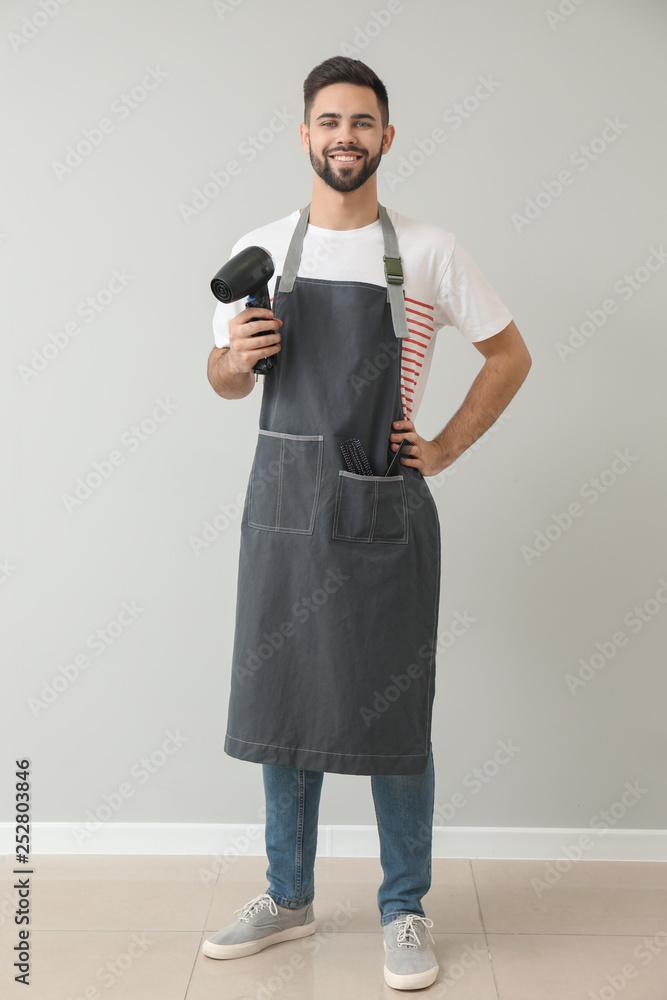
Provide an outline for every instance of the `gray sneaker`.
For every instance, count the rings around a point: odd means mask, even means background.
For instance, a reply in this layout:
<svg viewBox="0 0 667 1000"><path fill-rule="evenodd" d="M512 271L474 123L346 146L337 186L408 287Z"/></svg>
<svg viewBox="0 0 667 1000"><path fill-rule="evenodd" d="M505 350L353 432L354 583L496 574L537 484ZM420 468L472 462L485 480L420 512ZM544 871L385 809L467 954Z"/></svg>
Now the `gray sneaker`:
<svg viewBox="0 0 667 1000"><path fill-rule="evenodd" d="M426 939L426 932L434 943L434 941L427 928L433 926L433 921L421 915L412 913L401 915L395 920L384 926L384 948L386 953L384 969L384 980L393 989L417 989L429 986L436 980L439 969L434 953Z"/></svg>
<svg viewBox="0 0 667 1000"><path fill-rule="evenodd" d="M243 957L259 952L269 946L283 941L296 939L313 934L316 928L312 903L297 909L280 907L268 893L262 893L234 913L239 915L238 919L205 941L202 946L202 951L205 956L217 959L230 959Z"/></svg>

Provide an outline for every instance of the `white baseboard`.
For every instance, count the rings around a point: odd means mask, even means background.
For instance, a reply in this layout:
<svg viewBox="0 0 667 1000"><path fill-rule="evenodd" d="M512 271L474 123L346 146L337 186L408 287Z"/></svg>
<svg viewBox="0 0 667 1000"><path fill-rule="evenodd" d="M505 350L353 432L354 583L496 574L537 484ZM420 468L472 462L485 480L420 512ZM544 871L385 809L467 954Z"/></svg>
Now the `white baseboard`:
<svg viewBox="0 0 667 1000"><path fill-rule="evenodd" d="M264 824L126 823L103 822L98 824L48 823L32 823L31 855L76 854L250 856L265 856ZM433 827L432 858L611 860L630 861L667 861L667 830L544 828ZM335 857L380 857L377 826L318 826L318 856ZM0 854L13 854L14 826L3 822L0 826Z"/></svg>

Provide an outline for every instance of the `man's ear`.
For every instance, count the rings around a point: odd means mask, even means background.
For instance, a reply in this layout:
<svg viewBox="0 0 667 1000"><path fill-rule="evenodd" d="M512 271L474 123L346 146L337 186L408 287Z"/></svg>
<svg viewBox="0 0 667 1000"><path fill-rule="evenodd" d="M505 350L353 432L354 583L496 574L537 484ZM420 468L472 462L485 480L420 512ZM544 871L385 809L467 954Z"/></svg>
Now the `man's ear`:
<svg viewBox="0 0 667 1000"><path fill-rule="evenodd" d="M309 131L308 126L304 123L300 123L300 135L302 146L305 152L309 153Z"/></svg>
<svg viewBox="0 0 667 1000"><path fill-rule="evenodd" d="M393 125L388 125L384 131L383 138L382 155L386 154L389 150L393 142L395 134L395 129Z"/></svg>

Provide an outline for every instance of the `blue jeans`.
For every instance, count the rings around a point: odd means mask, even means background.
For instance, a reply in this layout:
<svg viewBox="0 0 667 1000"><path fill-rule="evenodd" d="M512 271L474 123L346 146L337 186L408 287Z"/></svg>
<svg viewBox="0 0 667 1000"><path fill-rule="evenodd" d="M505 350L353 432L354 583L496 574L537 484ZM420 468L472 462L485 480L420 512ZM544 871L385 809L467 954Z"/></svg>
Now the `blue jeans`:
<svg viewBox="0 0 667 1000"><path fill-rule="evenodd" d="M384 878L377 895L382 927L401 914L414 913L425 916L421 900L431 887L431 860L434 801L434 762L431 748L425 773L420 775L371 775L371 784L380 841L380 857ZM316 854L319 806L324 772L263 764L263 774L266 802L265 842L269 866L266 873L269 884L268 893L278 905L291 908L307 906L314 899L314 866Z"/></svg>

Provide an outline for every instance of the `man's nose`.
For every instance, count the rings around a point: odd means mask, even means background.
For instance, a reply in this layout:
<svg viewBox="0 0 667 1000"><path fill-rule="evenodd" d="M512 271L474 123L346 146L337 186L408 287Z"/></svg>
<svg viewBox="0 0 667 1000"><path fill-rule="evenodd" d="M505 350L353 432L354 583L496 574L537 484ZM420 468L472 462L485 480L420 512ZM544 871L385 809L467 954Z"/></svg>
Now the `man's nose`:
<svg viewBox="0 0 667 1000"><path fill-rule="evenodd" d="M349 123L342 122L336 132L335 140L337 145L341 146L356 145L356 135L354 134L353 125Z"/></svg>

